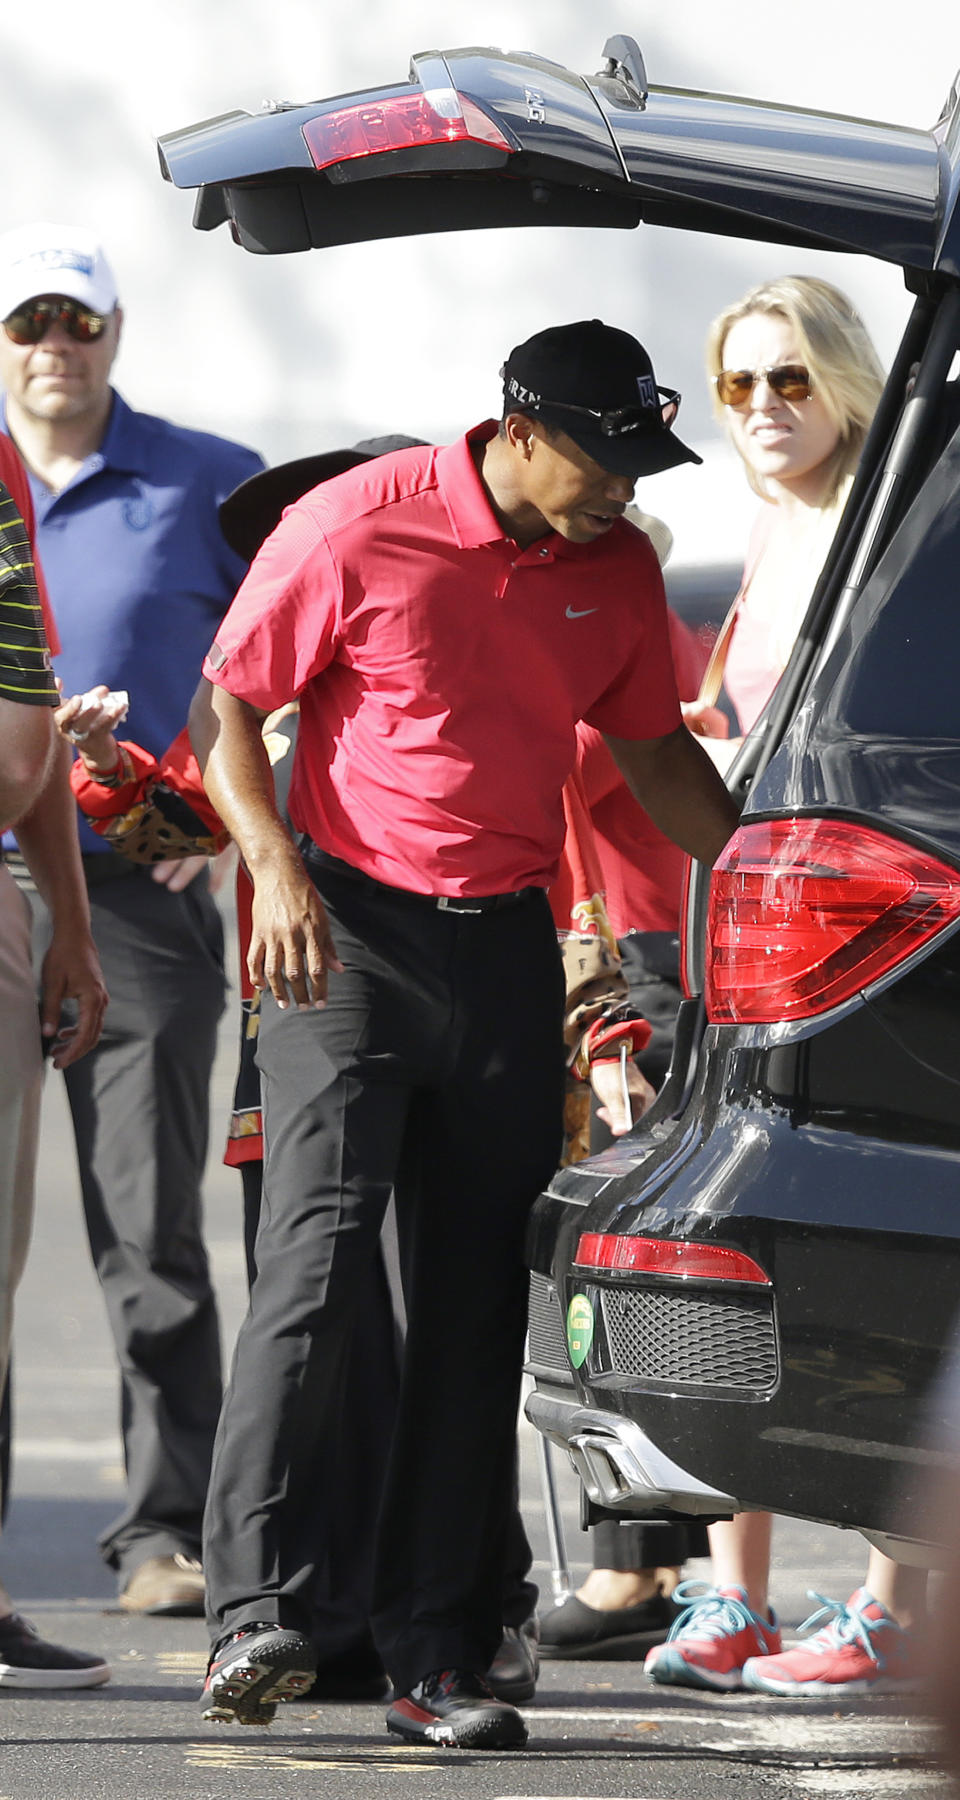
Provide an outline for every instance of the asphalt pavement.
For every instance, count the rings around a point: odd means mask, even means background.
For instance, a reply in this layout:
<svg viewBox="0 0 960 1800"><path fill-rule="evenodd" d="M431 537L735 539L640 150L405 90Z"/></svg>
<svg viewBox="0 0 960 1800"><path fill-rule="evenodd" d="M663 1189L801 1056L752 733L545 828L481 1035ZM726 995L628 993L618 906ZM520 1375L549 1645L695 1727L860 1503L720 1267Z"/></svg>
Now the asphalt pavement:
<svg viewBox="0 0 960 1800"><path fill-rule="evenodd" d="M207 1650L202 1621L129 1618L117 1609L113 1576L99 1560L95 1538L121 1507L122 1480L113 1351L83 1234L68 1118L59 1077L52 1075L46 1094L35 1241L20 1297L15 1342L15 1447L11 1508L0 1552L0 1571L17 1604L48 1638L107 1653L115 1674L108 1687L67 1696L0 1689L0 1800L272 1800L587 1800L811 1800L854 1792L891 1800L946 1800L953 1791L937 1765L935 1734L919 1703L882 1699L798 1703L744 1695L718 1696L652 1687L636 1663L546 1663L535 1701L527 1708L530 1748L510 1755L420 1749L387 1737L381 1705L290 1704L269 1731L204 1725L196 1704ZM245 1300L238 1176L218 1163L233 1080L236 1028L232 999L223 1024L215 1081L205 1216L228 1353ZM808 1587L843 1599L861 1580L866 1549L856 1534L780 1520L775 1537L774 1602L788 1628L812 1610ZM552 1587L533 1433L521 1425L522 1500L545 1601ZM587 1567L588 1539L577 1530L575 1478L559 1470L573 1578ZM686 1573L705 1577L710 1565L694 1563Z"/></svg>

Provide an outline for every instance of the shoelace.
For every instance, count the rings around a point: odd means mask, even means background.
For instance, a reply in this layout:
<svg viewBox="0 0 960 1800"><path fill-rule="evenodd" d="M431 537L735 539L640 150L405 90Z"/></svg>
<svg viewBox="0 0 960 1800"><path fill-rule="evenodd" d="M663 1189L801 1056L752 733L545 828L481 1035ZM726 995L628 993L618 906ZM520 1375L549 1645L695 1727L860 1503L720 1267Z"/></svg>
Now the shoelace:
<svg viewBox="0 0 960 1800"><path fill-rule="evenodd" d="M886 1617L876 1620L867 1619L857 1610L844 1603L837 1602L814 1590L807 1590L808 1597L822 1603L798 1628L798 1636L805 1636L816 1631L820 1641L811 1641L807 1649L818 1654L824 1654L847 1643L858 1642L867 1655L880 1668L884 1659L873 1643L872 1634L883 1629L901 1629L892 1618Z"/></svg>
<svg viewBox="0 0 960 1800"><path fill-rule="evenodd" d="M696 1635L708 1638L717 1638L742 1629L751 1630L759 1647L764 1650L765 1644L760 1629L765 1623L737 1596L722 1593L716 1588L694 1582L677 1584L673 1591L673 1599L685 1602L684 1610L672 1625L666 1642L671 1642L689 1629L695 1627Z"/></svg>

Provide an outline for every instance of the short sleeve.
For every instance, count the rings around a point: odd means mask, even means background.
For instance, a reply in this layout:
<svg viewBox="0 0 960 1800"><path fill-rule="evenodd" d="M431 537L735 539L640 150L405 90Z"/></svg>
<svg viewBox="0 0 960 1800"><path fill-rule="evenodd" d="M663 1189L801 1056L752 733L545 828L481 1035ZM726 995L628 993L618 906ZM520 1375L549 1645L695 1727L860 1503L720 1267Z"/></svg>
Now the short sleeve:
<svg viewBox="0 0 960 1800"><path fill-rule="evenodd" d="M202 668L208 680L259 709L271 710L297 697L306 684L333 660L340 640L343 584L338 562L319 523L310 511L300 504L289 509L275 531L265 540L220 627Z"/></svg>
<svg viewBox="0 0 960 1800"><path fill-rule="evenodd" d="M635 602L640 623L631 653L625 656L621 669L611 684L584 715L586 723L605 735L626 739L649 739L668 735L682 724L674 670L663 581L656 555L644 537L645 556L638 570L638 589Z"/></svg>
<svg viewBox="0 0 960 1800"><path fill-rule="evenodd" d="M12 453L3 458L0 471L11 478L11 486L0 480L0 697L22 704L57 706L59 699L51 662L52 650L58 647L48 606L44 608L46 596L34 565L32 537L32 507L27 482ZM22 490L16 496L10 487Z"/></svg>

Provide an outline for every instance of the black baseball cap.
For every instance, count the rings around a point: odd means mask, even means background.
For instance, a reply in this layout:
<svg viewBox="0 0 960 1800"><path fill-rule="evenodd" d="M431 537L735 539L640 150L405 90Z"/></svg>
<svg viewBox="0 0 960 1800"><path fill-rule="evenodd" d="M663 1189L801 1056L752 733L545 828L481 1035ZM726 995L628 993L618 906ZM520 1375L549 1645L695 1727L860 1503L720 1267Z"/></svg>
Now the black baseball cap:
<svg viewBox="0 0 960 1800"><path fill-rule="evenodd" d="M658 387L649 354L632 335L593 318L544 330L512 350L503 368L505 410L534 414L567 434L585 453L610 472L635 477L656 473L687 462L702 463L702 458L672 434L670 429L680 403L680 394Z"/></svg>
<svg viewBox="0 0 960 1800"><path fill-rule="evenodd" d="M425 440L401 435L393 435L364 440L349 448L313 454L262 471L244 481L225 498L218 508L220 527L229 546L247 561L252 560L266 538L279 523L284 510L316 486L381 455L407 448L423 446Z"/></svg>

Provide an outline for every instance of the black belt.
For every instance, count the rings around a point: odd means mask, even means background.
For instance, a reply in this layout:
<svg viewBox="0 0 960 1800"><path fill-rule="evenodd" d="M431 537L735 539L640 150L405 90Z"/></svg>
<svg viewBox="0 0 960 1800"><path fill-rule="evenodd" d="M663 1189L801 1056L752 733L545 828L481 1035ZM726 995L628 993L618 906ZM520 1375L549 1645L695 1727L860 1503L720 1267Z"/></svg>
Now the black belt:
<svg viewBox="0 0 960 1800"><path fill-rule="evenodd" d="M304 832L298 839L300 851L306 861L339 876L369 885L374 891L379 890L391 898L450 913L470 915L484 914L515 905L544 892L543 888L531 885L493 895L477 896L437 896L394 887L380 881L320 848Z"/></svg>

